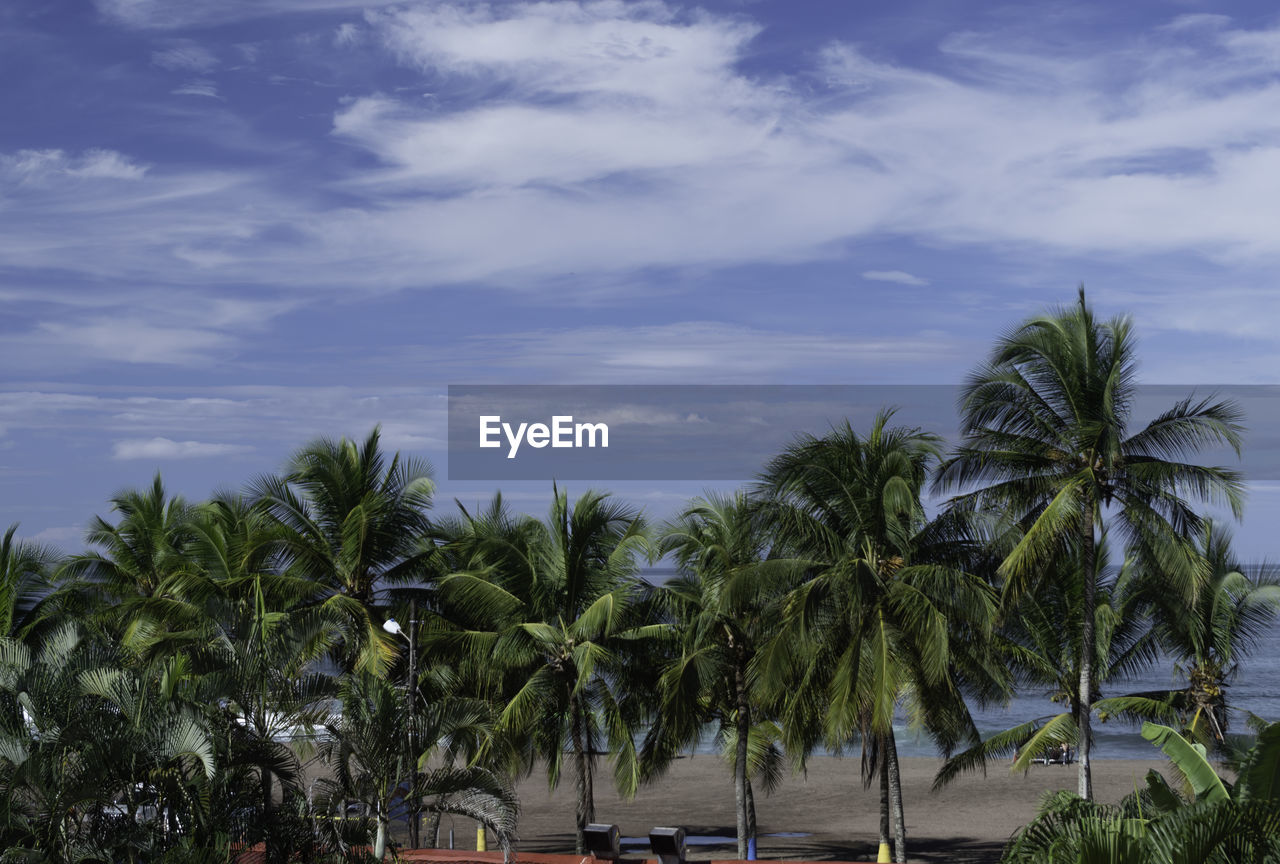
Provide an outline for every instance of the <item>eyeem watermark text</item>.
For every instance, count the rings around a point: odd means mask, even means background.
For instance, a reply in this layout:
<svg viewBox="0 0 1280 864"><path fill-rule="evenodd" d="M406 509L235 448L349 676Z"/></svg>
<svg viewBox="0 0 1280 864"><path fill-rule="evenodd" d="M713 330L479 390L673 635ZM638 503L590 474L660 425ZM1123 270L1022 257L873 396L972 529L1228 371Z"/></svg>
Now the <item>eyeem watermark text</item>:
<svg viewBox="0 0 1280 864"><path fill-rule="evenodd" d="M510 423L502 422L501 415L480 415L479 446L483 448L497 448L502 446L501 437L505 437L508 447L507 459L514 459L522 443L526 443L531 447L540 449L549 445L554 448L609 447L609 429L606 423L574 423L573 415L554 415L550 424L521 422L514 430Z"/></svg>

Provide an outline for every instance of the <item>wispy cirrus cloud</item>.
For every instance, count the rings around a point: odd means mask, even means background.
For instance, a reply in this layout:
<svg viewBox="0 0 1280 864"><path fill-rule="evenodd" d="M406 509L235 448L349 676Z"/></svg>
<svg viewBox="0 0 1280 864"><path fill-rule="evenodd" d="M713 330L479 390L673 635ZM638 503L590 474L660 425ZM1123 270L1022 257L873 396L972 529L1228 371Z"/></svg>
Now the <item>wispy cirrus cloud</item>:
<svg viewBox="0 0 1280 864"><path fill-rule="evenodd" d="M34 340L50 347L73 351L85 356L128 363L155 363L179 365L190 365L201 362L213 352L228 345L231 336L213 330L187 327L160 326L137 318L98 318L74 324L52 321L41 322L33 335Z"/></svg>
<svg viewBox="0 0 1280 864"><path fill-rule="evenodd" d="M151 59L152 64L167 70L208 73L220 65L216 54L207 47L193 40L179 40L166 48L152 52Z"/></svg>
<svg viewBox="0 0 1280 864"><path fill-rule="evenodd" d="M138 164L123 154L112 150L94 148L77 155L67 153L60 149L27 149L8 154L0 153L0 179L18 185L39 184L62 178L97 180L140 180L147 172L147 166Z"/></svg>
<svg viewBox="0 0 1280 864"><path fill-rule="evenodd" d="M113 446L113 458L120 460L164 460L206 458L236 455L250 452L254 449L249 446L207 442L193 440L177 441L160 436L147 439L127 439L115 442Z"/></svg>
<svg viewBox="0 0 1280 864"><path fill-rule="evenodd" d="M239 297L232 294L211 298L190 290L157 288L91 293L71 287L53 286L45 289L25 288L0 289L0 307L7 310L10 320L30 319L26 327L11 325L4 341L13 350L5 369L9 376L98 368L104 363L188 368L230 359L242 351L248 339L272 327L275 319L300 305L297 298Z"/></svg>
<svg viewBox="0 0 1280 864"><path fill-rule="evenodd" d="M901 270L865 270L861 275L864 280L873 281L887 282L911 286L925 286L929 284L929 280L923 278Z"/></svg>
<svg viewBox="0 0 1280 864"><path fill-rule="evenodd" d="M1130 261L1177 253L1229 270L1244 292L1261 295L1280 249L1270 218L1280 179L1280 61L1269 50L1280 29L1241 29L1218 17L1173 19L1173 25L1086 46L1047 43L1029 30L966 30L942 39L927 63L888 59L849 42L818 40L789 67L764 71L748 62L768 31L747 16L692 11L670 3L558 2L484 5L445 3L384 9L318 32L339 51L379 52L396 60L410 83L401 89L356 88L324 104L333 121L329 139L314 142L315 176L245 159L233 169L208 170L116 153L114 160L60 155L42 169L30 150L8 156L1 174L23 206L0 215L0 254L15 267L65 269L102 278L216 288L250 283L307 296L319 290L363 293L480 283L526 288L554 282L570 292L626 283L625 274L842 259L860 238L907 237L936 248L991 249L1059 260L1103 256ZM284 0L263 6L118 0L101 5L110 16L139 26L346 8L342 3ZM197 56L173 55L170 64L203 64ZM124 176L141 181L126 189L107 180Z"/></svg>
<svg viewBox="0 0 1280 864"><path fill-rule="evenodd" d="M116 23L143 30L170 30L211 27L234 22L283 16L345 11L354 13L366 8L395 3L399 0L94 0L94 5L103 16Z"/></svg>
<svg viewBox="0 0 1280 864"><path fill-rule="evenodd" d="M171 92L176 95L192 95L220 99L216 84L212 81L207 79L196 79L185 83Z"/></svg>

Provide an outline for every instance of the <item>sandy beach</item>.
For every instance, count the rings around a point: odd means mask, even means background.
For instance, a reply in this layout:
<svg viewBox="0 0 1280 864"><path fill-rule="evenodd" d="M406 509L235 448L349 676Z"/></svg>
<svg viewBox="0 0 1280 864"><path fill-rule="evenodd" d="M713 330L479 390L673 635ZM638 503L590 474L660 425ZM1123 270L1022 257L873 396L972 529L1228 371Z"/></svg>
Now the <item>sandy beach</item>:
<svg viewBox="0 0 1280 864"><path fill-rule="evenodd" d="M1041 796L1048 790L1076 788L1076 766L1036 766L1027 774L1010 775L1005 767L993 766L986 776L969 774L936 794L929 790L939 761L932 759L904 759L902 766L909 852L912 861L995 862L1008 836L1034 816ZM864 789L858 778L858 759L812 758L804 775L788 775L773 796L757 798L761 858L875 860L878 832L878 788ZM624 837L644 837L652 826L681 825L691 834L734 835L733 789L726 765L713 755L680 759L661 783L646 788L632 801L620 801L607 775L596 779L597 821L618 823ZM543 774L524 779L519 788L522 807L520 848L530 851L573 851L574 787L567 774L560 788L549 794ZM1098 760L1093 765L1097 800L1114 802L1135 789L1150 768L1166 769L1166 762L1155 760ZM690 859L734 857L733 844L690 847ZM455 833L460 847L475 841L471 823L457 819ZM806 836L766 837L782 832Z"/></svg>

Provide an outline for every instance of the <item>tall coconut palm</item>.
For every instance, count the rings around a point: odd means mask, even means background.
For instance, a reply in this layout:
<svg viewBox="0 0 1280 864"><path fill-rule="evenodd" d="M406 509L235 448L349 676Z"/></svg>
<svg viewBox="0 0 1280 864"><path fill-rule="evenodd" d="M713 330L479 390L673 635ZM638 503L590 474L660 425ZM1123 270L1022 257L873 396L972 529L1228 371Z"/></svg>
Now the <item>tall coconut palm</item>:
<svg viewBox="0 0 1280 864"><path fill-rule="evenodd" d="M1002 610L1000 627L993 636L994 647L1013 672L1021 693L1039 692L1062 708L995 734L947 760L934 780L937 789L966 771L982 769L992 760L1012 757L1010 772L1026 771L1037 758L1057 753L1063 745L1078 747L1084 702L1078 698L1077 688L1083 651L1081 610L1087 577L1095 582L1096 607L1092 663L1095 673L1089 709L1105 718L1112 715L1128 720L1168 716L1168 711L1143 693L1102 697L1102 687L1109 682L1133 676L1157 661L1158 647L1145 606L1135 588L1138 578L1134 567L1124 567L1114 574L1098 566L1105 557L1105 545L1101 543L1093 574L1085 574L1079 552L1054 562L1053 576L1045 578L1036 594L1005 599L1012 605Z"/></svg>
<svg viewBox="0 0 1280 864"><path fill-rule="evenodd" d="M1145 571L1139 590L1153 620L1156 634L1166 656L1173 657L1187 685L1175 691L1148 694L1153 698L1164 700L1176 708L1187 731L1202 743L1222 747L1230 723L1227 690L1244 656L1267 631L1280 611L1280 574L1267 565L1250 568L1242 564L1231 551L1231 533L1221 525L1207 520L1196 544L1205 566L1192 604L1185 603L1180 595L1168 593L1158 572Z"/></svg>
<svg viewBox="0 0 1280 864"><path fill-rule="evenodd" d="M960 397L962 442L935 478L937 490L962 493L952 500L955 507L1006 513L1024 532L999 569L1009 591L1024 592L1052 560L1078 545L1085 572L1093 572L1098 537L1106 519L1114 519L1126 544L1159 567L1173 590L1190 599L1194 596L1197 567L1188 539L1202 523L1187 497L1228 504L1237 517L1243 505L1240 474L1229 469L1196 465L1186 461L1208 445L1226 444L1239 452L1242 430L1240 410L1231 402L1183 399L1134 433L1130 427L1136 396L1136 348L1129 318L1096 319L1081 287L1076 305L1031 318L1000 339L987 362L971 375ZM1084 652L1077 692L1080 700L1079 794L1092 797L1090 711L1094 672L1091 652ZM1095 583L1087 581L1081 609L1083 645L1094 644Z"/></svg>
<svg viewBox="0 0 1280 864"><path fill-rule="evenodd" d="M880 756L872 763L880 770L883 804L892 817L896 860L906 861L905 821L893 726L895 711L906 697L926 726L950 709L952 721L961 702L954 683L952 633L963 627L979 634L988 633L995 608L993 593L980 578L921 554L926 518L920 496L930 465L941 456L941 439L919 429L888 426L893 412L880 412L864 437L846 423L822 438L803 437L769 463L760 483L762 492L774 498L781 543L809 560L814 576L794 590L788 600L788 624L775 640L768 675L775 682L789 682L798 671L801 680L787 688L791 696L786 725L795 750L809 745L794 730L814 730L813 718L819 718L821 731L831 746L840 747L858 736L874 738ZM888 836L881 836L881 852L887 852Z"/></svg>
<svg viewBox="0 0 1280 864"><path fill-rule="evenodd" d="M345 668L385 673L398 648L381 627L383 616L379 599L386 588L420 578L433 550L421 541L432 531L427 516L434 489L427 463L394 455L388 460L380 446L380 430L375 427L361 444L348 440L318 439L293 455L283 475L259 478L251 487L253 496L287 531L282 539L283 559L289 574L311 580L315 586L314 604L342 628L341 657Z"/></svg>
<svg viewBox="0 0 1280 864"><path fill-rule="evenodd" d="M640 778L634 737L647 704L645 694L629 684L647 664L637 662L646 641L666 629L645 619L648 587L638 576L637 557L646 551L645 523L640 513L597 492L587 492L571 505L566 494L557 488L547 520L510 517L500 499L475 517L465 511L455 530L453 557L466 568L444 576L439 585L442 602L451 606L464 624L454 643L465 646L472 665L488 665L502 677L507 701L496 723L497 733L520 742L530 767L534 758L545 760L549 785L557 786L566 750L570 755L577 793L576 815L577 849L582 851L584 827L594 819L594 762L606 739L613 754L615 781L625 793L633 792Z"/></svg>
<svg viewBox="0 0 1280 864"><path fill-rule="evenodd" d="M719 723L721 740L732 746L737 829L738 858L745 859L754 846L753 821L750 810L750 747L753 731L762 720L764 698L750 669L760 649L772 638L782 596L794 585L797 569L793 561L770 558L773 534L765 511L741 492L730 496L711 494L696 500L663 530L656 553L673 556L682 574L665 585L662 592L681 638L680 653L662 675L659 716L646 739L646 757L665 764L665 756L696 743L707 723ZM761 754L778 755L771 742L762 742Z"/></svg>

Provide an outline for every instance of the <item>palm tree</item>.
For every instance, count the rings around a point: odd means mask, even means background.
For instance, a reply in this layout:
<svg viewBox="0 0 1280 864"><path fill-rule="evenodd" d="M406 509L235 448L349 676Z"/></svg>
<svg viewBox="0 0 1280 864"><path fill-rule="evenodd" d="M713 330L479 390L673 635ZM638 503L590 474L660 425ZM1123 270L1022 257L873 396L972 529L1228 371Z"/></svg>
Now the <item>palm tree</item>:
<svg viewBox="0 0 1280 864"><path fill-rule="evenodd" d="M404 692L383 679L351 673L344 677L341 689L342 713L327 725L328 736L321 747L321 754L335 771L333 780L322 784L332 804L357 800L371 809L376 827L373 856L379 862L385 855L392 811L396 799L403 793L404 800L432 798L429 809L437 813L452 813L474 818L495 832L505 852L509 852L516 837L518 807L511 787L494 774L480 767L457 768L447 764L419 775L416 788L403 789L402 780L411 775L411 765L425 760L442 744L447 750L452 736L473 737L477 715L472 712L472 704L463 701L433 705L429 711L410 718ZM412 724L415 739L428 745L427 753L408 754L405 744L409 738Z"/></svg>
<svg viewBox="0 0 1280 864"><path fill-rule="evenodd" d="M361 444L347 440L318 439L294 454L283 476L260 477L251 487L255 498L287 531L282 539L284 561L288 574L311 580L316 588L313 603L342 628L342 660L346 668L384 673L398 649L381 627L383 617L378 598L385 588L419 579L434 550L422 541L432 532L427 516L434 488L427 463L394 455L388 462L380 448L380 431L376 426Z"/></svg>
<svg viewBox="0 0 1280 864"><path fill-rule="evenodd" d="M158 473L148 489L122 491L110 499L111 509L120 515L115 525L98 516L93 518L86 535L87 544L101 548L71 557L61 571L62 593L81 595L81 601L94 605L106 627L118 631L125 645L133 650L154 652L161 643L181 642L199 632L207 623L205 607L214 589L191 556L196 511L182 497L169 495Z"/></svg>
<svg viewBox="0 0 1280 864"><path fill-rule="evenodd" d="M313 589L311 581L275 571L286 534L264 509L233 495L223 495L202 507L194 527L193 557L218 589L210 616L216 623L196 656L204 674L199 686L206 699L224 713L231 741L225 758L250 761L258 773L261 790L261 827L269 858L275 860L273 777L279 777L285 789L296 791L300 768L297 754L291 745L300 732L307 735L327 716L323 707L333 690L331 678L318 671L317 663L334 641L333 629L314 609L300 608Z"/></svg>
<svg viewBox="0 0 1280 864"><path fill-rule="evenodd" d="M1077 687L1083 652L1081 609L1086 577L1079 552L1053 563L1054 571L1035 594L1008 599L1013 606L1002 611L1002 624L993 636L994 648L1012 670L1022 693L1039 691L1063 709L997 733L948 759L935 777L935 790L966 771L983 769L990 760L1013 757L1010 772L1026 771L1035 759L1057 752L1062 745L1078 746L1084 702L1078 698ZM1105 544L1101 544L1093 575L1096 610L1092 657L1094 689L1088 707L1104 718L1113 715L1127 720L1169 714L1143 693L1101 699L1101 688L1106 682L1134 675L1157 660L1158 648L1145 607L1134 586L1139 581L1133 566L1109 575L1099 564L1105 557Z"/></svg>
<svg viewBox="0 0 1280 864"><path fill-rule="evenodd" d="M18 524L12 524L0 540L0 636L19 638L32 630L40 621L43 602L52 589L50 574L60 559L60 555L52 549L29 541L15 540Z"/></svg>
<svg viewBox="0 0 1280 864"><path fill-rule="evenodd" d="M1229 726L1227 690L1237 671L1241 660L1273 623L1280 608L1280 575L1265 564L1251 573L1232 553L1230 531L1208 520L1198 538L1198 552L1205 565L1191 605L1164 589L1159 573L1146 572L1139 590L1153 619L1156 635L1165 654L1173 658L1188 683L1179 690L1147 695L1175 706L1187 731L1198 740L1221 748Z"/></svg>
<svg viewBox="0 0 1280 864"><path fill-rule="evenodd" d="M1183 399L1133 434L1129 426L1136 397L1136 352L1130 320L1123 317L1097 321L1081 288L1077 305L1032 318L1000 339L987 362L971 375L960 397L963 441L936 476L935 489L961 492L951 506L1004 513L1021 527L1023 535L999 568L1007 591L1024 593L1052 559L1079 545L1084 571L1093 572L1098 535L1106 518L1113 516L1126 543L1161 570L1174 591L1193 599L1197 567L1187 539L1202 523L1185 496L1227 503L1238 517L1242 506L1241 476L1230 469L1198 466L1185 461L1206 445L1225 443L1240 452L1241 412L1231 402ZM1080 702L1079 793L1091 798L1089 705L1094 685L1092 655L1084 652L1077 691ZM1095 583L1086 580L1081 612L1083 645L1094 644Z"/></svg>
<svg viewBox="0 0 1280 864"><path fill-rule="evenodd" d="M441 601L452 607L462 627L451 639L464 649L471 667L489 665L503 680L505 705L496 724L497 733L520 742L529 768L536 757L545 760L549 785L558 785L565 751L570 753L577 791L576 822L578 851L582 851L584 827L594 819L594 763L604 738L613 754L615 780L623 793L632 794L640 779L634 737L648 700L633 681L649 664L640 661L645 641L666 631L646 618L648 587L637 575L637 555L646 551L645 525L639 513L596 492L587 492L570 507L566 494L557 488L547 521L509 516L499 496L488 510L474 517L463 509L461 522L455 525L452 558L465 568L440 578Z"/></svg>
<svg viewBox="0 0 1280 864"><path fill-rule="evenodd" d="M982 580L924 553L926 520L920 496L930 464L941 456L941 439L918 429L888 426L893 412L880 412L864 438L846 423L823 438L803 437L769 463L760 483L762 492L774 498L780 544L809 561L814 576L794 590L788 599L788 622L775 640L766 675L790 696L786 721L789 751L804 751L819 727L831 747L839 748L857 736L874 741L877 758L864 761L864 772L879 770L882 790L882 853L888 851L887 814L892 816L896 860L906 861L905 821L893 726L895 711L904 698L922 723L950 736L939 722L969 722L952 675L955 648L951 636L963 626L979 634L988 632L995 608L993 594Z"/></svg>
<svg viewBox="0 0 1280 864"><path fill-rule="evenodd" d="M696 743L707 722L719 723L721 741L730 746L734 778L739 860L754 850L754 823L750 805L751 742L762 735L763 697L750 670L757 653L772 636L780 599L795 580L792 562L769 558L773 534L764 510L740 492L730 497L711 494L696 500L663 531L656 553L673 556L682 573L661 590L682 640L680 653L661 677L660 713L645 741L646 759L664 767L671 755ZM761 768L776 762L779 753L767 733L757 747Z"/></svg>

